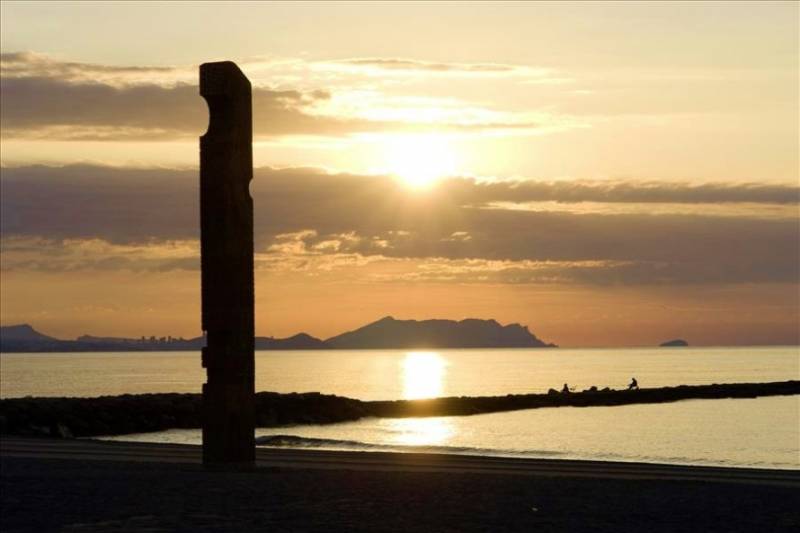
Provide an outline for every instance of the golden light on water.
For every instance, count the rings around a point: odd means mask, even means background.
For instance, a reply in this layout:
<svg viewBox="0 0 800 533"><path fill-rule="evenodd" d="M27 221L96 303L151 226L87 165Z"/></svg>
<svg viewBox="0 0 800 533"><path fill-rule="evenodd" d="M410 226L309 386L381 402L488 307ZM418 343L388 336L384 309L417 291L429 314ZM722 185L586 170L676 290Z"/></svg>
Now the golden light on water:
<svg viewBox="0 0 800 533"><path fill-rule="evenodd" d="M452 435L454 430L450 421L446 418L407 418L405 419L393 419L389 421L389 428L393 435L393 440L395 444L410 446L420 446L441 445L446 443Z"/></svg>
<svg viewBox="0 0 800 533"><path fill-rule="evenodd" d="M407 135L392 135L385 142L383 152L387 171L399 177L409 186L415 188L424 188L430 186L443 176L454 175L457 171L457 158L456 151L446 136L435 134L409 134Z"/></svg>
<svg viewBox="0 0 800 533"><path fill-rule="evenodd" d="M442 395L444 379L447 365L445 360L436 352L408 352L402 361L403 393L405 399L416 399L437 397Z"/></svg>
<svg viewBox="0 0 800 533"><path fill-rule="evenodd" d="M433 398L442 396L447 367L447 361L436 352L419 351L408 352L402 361L403 397L410 400L428 398ZM411 446L439 445L445 443L453 433L453 427L447 418L407 418L388 420L389 430L393 435L393 441L397 444Z"/></svg>

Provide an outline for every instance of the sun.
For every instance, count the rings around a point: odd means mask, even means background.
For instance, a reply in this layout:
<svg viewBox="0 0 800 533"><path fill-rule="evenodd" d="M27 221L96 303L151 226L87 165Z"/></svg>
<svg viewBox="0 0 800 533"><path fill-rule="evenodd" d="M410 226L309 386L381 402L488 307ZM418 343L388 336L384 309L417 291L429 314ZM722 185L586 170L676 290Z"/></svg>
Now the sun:
<svg viewBox="0 0 800 533"><path fill-rule="evenodd" d="M455 150L447 137L439 134L408 134L406 135L394 135L385 141L384 153L385 165L388 172L395 175L404 181L409 186L415 188L424 188L430 186L443 177L455 174L457 169L457 159Z"/></svg>

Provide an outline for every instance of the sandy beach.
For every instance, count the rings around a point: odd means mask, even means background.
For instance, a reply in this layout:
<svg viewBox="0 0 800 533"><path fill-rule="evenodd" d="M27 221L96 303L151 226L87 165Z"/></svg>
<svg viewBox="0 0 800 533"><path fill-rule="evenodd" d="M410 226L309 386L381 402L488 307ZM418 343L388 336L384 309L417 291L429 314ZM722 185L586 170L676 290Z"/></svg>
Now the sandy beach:
<svg viewBox="0 0 800 533"><path fill-rule="evenodd" d="M11 531L357 531L679 531L793 531L800 525L800 472L792 471L577 461L513 459L468 456L263 449L257 451L257 469L250 471L206 471L199 462L200 447L192 446L3 437L0 443L2 463L2 531Z"/></svg>

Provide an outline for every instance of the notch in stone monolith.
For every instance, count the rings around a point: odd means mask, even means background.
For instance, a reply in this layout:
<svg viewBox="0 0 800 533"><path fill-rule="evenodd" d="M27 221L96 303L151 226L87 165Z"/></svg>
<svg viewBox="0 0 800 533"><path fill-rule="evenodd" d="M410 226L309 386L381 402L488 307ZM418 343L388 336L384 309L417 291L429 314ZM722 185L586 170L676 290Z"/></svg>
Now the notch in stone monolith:
<svg viewBox="0 0 800 533"><path fill-rule="evenodd" d="M203 462L209 465L253 465L255 452L254 433L254 296L253 273L253 216L249 185L252 178L252 119L250 83L234 62L203 63L200 67L200 94L207 102L209 110L209 129L200 139L200 188L202 295L202 327L206 337L206 346L202 352L202 365L207 371L207 382L203 386Z"/></svg>

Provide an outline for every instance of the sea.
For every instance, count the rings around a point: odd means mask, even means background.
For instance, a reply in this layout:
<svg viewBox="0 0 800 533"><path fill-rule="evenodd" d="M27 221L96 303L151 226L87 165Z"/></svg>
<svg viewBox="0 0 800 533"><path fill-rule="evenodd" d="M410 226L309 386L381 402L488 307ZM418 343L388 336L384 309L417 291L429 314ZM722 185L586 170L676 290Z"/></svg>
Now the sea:
<svg viewBox="0 0 800 533"><path fill-rule="evenodd" d="M675 403L605 407L558 407L466 416L391 419L371 418L339 424L257 428L256 437L266 437L267 445L319 449L448 453L517 457L597 460L788 469L800 470L800 395L749 399L688 400ZM578 391L594 386L624 389L634 376L642 388L705 384L800 380L800 347L635 348L605 349L508 349L256 351L256 391L319 392L366 400L414 399L447 396L486 396L545 392L567 386ZM92 396L164 392L199 392L205 379L198 352L77 353L1 354L0 359L0 398L32 396ZM200 430L170 430L162 432L105 437L114 440L200 444Z"/></svg>

